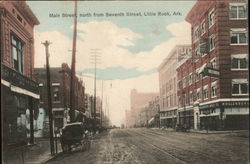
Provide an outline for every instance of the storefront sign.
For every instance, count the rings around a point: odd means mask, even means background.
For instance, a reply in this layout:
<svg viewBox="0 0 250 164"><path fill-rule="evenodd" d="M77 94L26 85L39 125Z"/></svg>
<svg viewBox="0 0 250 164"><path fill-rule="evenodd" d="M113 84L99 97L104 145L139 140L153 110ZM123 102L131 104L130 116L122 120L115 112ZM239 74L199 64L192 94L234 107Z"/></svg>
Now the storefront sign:
<svg viewBox="0 0 250 164"><path fill-rule="evenodd" d="M1 79L2 79L10 83L10 84L15 86L16 87L20 87L18 88L24 89L33 93L38 94L39 94L39 91L38 84L34 81L16 71L1 64Z"/></svg>
<svg viewBox="0 0 250 164"><path fill-rule="evenodd" d="M249 106L249 101L230 101L228 102L221 102L221 105L224 107L245 107Z"/></svg>
<svg viewBox="0 0 250 164"><path fill-rule="evenodd" d="M214 77L218 78L220 75L220 74L219 70L212 68L206 67L204 70L203 75L206 76Z"/></svg>
<svg viewBox="0 0 250 164"><path fill-rule="evenodd" d="M249 106L249 102L247 101L228 101L226 102L218 102L204 105L200 105L200 109L206 109L220 107L247 107Z"/></svg>

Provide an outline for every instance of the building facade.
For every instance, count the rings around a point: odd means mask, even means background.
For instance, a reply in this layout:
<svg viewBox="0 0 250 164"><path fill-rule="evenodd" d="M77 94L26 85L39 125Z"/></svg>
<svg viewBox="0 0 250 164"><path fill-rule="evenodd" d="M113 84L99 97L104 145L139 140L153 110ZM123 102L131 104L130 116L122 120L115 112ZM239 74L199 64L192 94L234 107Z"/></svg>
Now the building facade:
<svg viewBox="0 0 250 164"><path fill-rule="evenodd" d="M134 90L131 90L130 97L131 108L130 111L126 111L126 123L126 127L136 127L141 126L141 120L142 118L140 114L142 110L146 110L145 109L148 105L149 101L156 99L154 98L160 95L157 93L138 93L136 89L132 89ZM127 118L128 115L129 118Z"/></svg>
<svg viewBox="0 0 250 164"><path fill-rule="evenodd" d="M176 45L171 51L163 61L158 68L159 76L160 100L159 98L160 104L160 123L162 127L168 127L175 128L177 121L178 117L177 116L178 103L177 98L177 69L176 71L177 66L189 57L191 56L191 46L189 45Z"/></svg>
<svg viewBox="0 0 250 164"><path fill-rule="evenodd" d="M249 129L249 97L248 60L249 56L248 52L247 25L247 6L246 1L197 1L185 19L191 24L192 30L192 57L177 69L178 73L178 79L180 82L180 86L178 90L178 95L181 105L178 111L183 111L179 115L184 118L180 123L185 124L196 129L224 130L245 129Z"/></svg>
<svg viewBox="0 0 250 164"><path fill-rule="evenodd" d="M54 122L54 126L55 130L56 130L63 127L66 123L70 121L69 119L70 99L70 69L68 65L64 63L63 63L61 67L56 67L50 68L51 82L51 89L52 109ZM39 84L40 98L40 111L44 111L47 122L46 121L43 123L45 128L48 126L48 110L47 87L47 81L46 68L35 68L35 76L36 80ZM83 86L83 82L80 79L75 76L75 99L74 97L75 103L75 119L78 119L77 115L86 113L85 112L85 103L84 99L85 93L84 95L85 87ZM47 133L46 131L45 129L45 133Z"/></svg>
<svg viewBox="0 0 250 164"><path fill-rule="evenodd" d="M34 72L34 58L35 54L34 49L34 26L40 23L25 1L0 1L0 33L1 71L1 124L3 144L2 145L4 149L19 146L27 143L28 142L33 143L34 135L34 123L38 115L38 106L39 94L38 85L34 80L33 76Z"/></svg>

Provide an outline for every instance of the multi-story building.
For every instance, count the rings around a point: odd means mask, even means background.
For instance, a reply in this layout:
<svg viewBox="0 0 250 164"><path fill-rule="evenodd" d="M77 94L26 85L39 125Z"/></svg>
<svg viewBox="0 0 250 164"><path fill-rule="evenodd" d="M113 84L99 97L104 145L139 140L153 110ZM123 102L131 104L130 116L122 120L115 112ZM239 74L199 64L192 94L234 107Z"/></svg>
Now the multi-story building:
<svg viewBox="0 0 250 164"><path fill-rule="evenodd" d="M160 111L159 96L158 96L153 99L155 100L150 101L148 107L148 118L149 118L148 122L148 126L153 127L159 127L160 125L159 113Z"/></svg>
<svg viewBox="0 0 250 164"><path fill-rule="evenodd" d="M177 73L176 69L178 64L182 63L187 58L191 56L191 46L189 45L176 45L171 51L163 61L158 68L159 76L160 99L160 122L161 126L166 127L170 127L174 128L176 126L177 118L178 101L177 100Z"/></svg>
<svg viewBox="0 0 250 164"><path fill-rule="evenodd" d="M59 128L62 128L69 120L70 98L70 69L68 65L64 63L63 63L61 67L56 67L50 68L51 82L51 93L52 105L52 109L54 120L54 124L55 130ZM48 110L47 87L46 68L35 68L35 77L38 83L39 83L40 97L40 111L45 111L43 112L47 115L45 116L48 117ZM77 118L77 115L85 112L85 107L84 94L85 88L83 84L82 80L81 80L75 76L75 82L74 86L75 92L75 99L74 97L75 103L75 118ZM44 119L47 120L49 119Z"/></svg>
<svg viewBox="0 0 250 164"><path fill-rule="evenodd" d="M145 109L148 105L148 102L152 100L156 97L160 95L157 93L138 93L136 89L132 89L134 90L131 90L130 97L131 108L129 112L127 111L126 117L127 116L129 116L129 118L126 118L127 122L126 123L126 127L131 127L140 126L141 122L140 121L140 112Z"/></svg>
<svg viewBox="0 0 250 164"><path fill-rule="evenodd" d="M179 99L182 104L180 108L180 115L184 117L181 123L189 123L189 126L196 128L217 130L242 129L248 129L249 125L249 94L248 90L249 86L248 73L248 42L247 35L248 31L247 20L247 2L242 0L237 1L225 0L220 1L197 1L185 19L191 24L192 30L192 57L177 69L178 73L178 78L182 84L178 92ZM187 116L192 116L194 120L186 120Z"/></svg>
<svg viewBox="0 0 250 164"><path fill-rule="evenodd" d="M39 95L38 84L33 80L34 68L34 58L35 54L34 49L34 26L40 23L25 1L0 1L0 39L1 67L1 114L2 144L3 148L15 147L22 144L27 144L28 134L27 126L29 129L30 142L33 143L34 139L34 122L38 115L38 109Z"/></svg>

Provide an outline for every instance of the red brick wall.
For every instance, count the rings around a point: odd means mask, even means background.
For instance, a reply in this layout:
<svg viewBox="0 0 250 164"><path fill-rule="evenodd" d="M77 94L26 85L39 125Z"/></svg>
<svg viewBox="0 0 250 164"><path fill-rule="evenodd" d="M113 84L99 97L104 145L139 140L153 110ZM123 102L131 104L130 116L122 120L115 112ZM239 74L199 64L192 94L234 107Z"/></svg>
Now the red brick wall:
<svg viewBox="0 0 250 164"><path fill-rule="evenodd" d="M23 14L27 11L18 12L20 11L13 5L18 2L14 2L6 1L0 3L1 13L1 38L2 38L1 42L2 56L1 54L2 59L1 63L11 68L13 68L13 64L12 60L13 60L11 53L11 34L13 34L19 38L25 44L24 48L23 65L23 74L26 76L31 78L33 74L34 68L34 49L33 30L34 24L31 23L31 20L27 20L25 15ZM22 20L22 21L17 20L18 15ZM24 3L26 2L22 2L20 3Z"/></svg>

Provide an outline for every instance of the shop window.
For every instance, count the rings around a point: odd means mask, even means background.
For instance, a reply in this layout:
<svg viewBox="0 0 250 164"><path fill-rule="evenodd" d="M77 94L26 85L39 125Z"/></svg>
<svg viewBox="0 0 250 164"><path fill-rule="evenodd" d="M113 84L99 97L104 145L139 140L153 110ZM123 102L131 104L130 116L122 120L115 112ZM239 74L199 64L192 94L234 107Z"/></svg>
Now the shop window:
<svg viewBox="0 0 250 164"><path fill-rule="evenodd" d="M11 38L11 46L12 52L11 50L13 62L13 68L17 71L21 73L23 73L23 51L24 45L22 41L18 38L16 36L12 35Z"/></svg>
<svg viewBox="0 0 250 164"><path fill-rule="evenodd" d="M231 29L230 37L231 39L231 45L234 45L247 44L247 33L246 29L242 28L240 29Z"/></svg>
<svg viewBox="0 0 250 164"><path fill-rule="evenodd" d="M240 70L245 69L245 71L248 67L248 63L247 54L239 54L235 55L231 55L231 66L232 70Z"/></svg>
<svg viewBox="0 0 250 164"><path fill-rule="evenodd" d="M209 28L213 25L215 24L215 19L214 21L215 17L215 11L213 8L208 15L208 22Z"/></svg>
<svg viewBox="0 0 250 164"><path fill-rule="evenodd" d="M247 79L232 79L232 95L247 95L248 93L248 83Z"/></svg>
<svg viewBox="0 0 250 164"><path fill-rule="evenodd" d="M229 18L232 19L246 19L246 15L247 11L246 8L246 4L244 3L231 3L230 5Z"/></svg>

